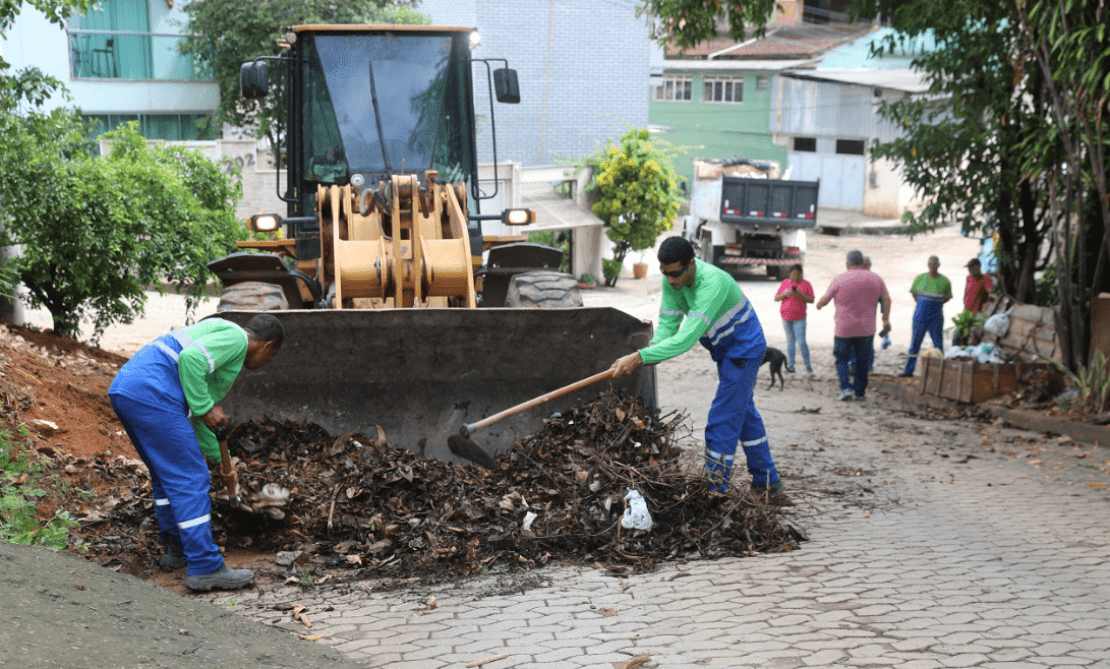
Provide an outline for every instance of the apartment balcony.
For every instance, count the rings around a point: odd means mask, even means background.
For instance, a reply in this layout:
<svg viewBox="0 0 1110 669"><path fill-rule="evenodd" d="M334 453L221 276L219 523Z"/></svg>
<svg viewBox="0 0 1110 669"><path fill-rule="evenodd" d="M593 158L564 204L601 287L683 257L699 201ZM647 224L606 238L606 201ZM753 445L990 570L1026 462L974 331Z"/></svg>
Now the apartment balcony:
<svg viewBox="0 0 1110 669"><path fill-rule="evenodd" d="M191 56L180 54L179 47L185 37L181 35L124 31L68 30L69 40L71 74L74 79L103 79L165 81L210 81L214 78L211 69Z"/></svg>

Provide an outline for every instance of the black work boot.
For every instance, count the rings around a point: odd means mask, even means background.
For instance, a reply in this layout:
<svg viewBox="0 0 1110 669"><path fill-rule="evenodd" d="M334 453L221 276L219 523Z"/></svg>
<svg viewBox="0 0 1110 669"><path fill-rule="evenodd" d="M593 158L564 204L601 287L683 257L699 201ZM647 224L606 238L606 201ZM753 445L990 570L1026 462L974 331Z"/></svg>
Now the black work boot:
<svg viewBox="0 0 1110 669"><path fill-rule="evenodd" d="M246 569L231 569L224 563L219 569L212 573L200 575L187 575L185 584L188 589L199 591L206 591L214 589L237 589L252 585L255 579L253 571Z"/></svg>
<svg viewBox="0 0 1110 669"><path fill-rule="evenodd" d="M160 564L164 567L172 569L178 569L187 566L186 557L182 546L178 544L166 544L166 548L160 559Z"/></svg>

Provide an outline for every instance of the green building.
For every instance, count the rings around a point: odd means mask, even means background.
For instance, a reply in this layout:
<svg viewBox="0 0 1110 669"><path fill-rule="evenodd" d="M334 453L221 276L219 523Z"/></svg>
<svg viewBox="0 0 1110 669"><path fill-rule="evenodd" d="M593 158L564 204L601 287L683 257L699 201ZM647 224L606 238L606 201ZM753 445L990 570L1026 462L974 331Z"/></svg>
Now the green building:
<svg viewBox="0 0 1110 669"><path fill-rule="evenodd" d="M807 24L773 27L765 37L740 42L719 36L682 53L670 46L667 50L660 75L655 76L650 93L649 123L669 141L678 146L698 146L676 161L676 171L688 180L693 178L692 157L709 158L743 157L748 159L777 161L786 171L788 147L776 145L772 140L771 121L774 89L772 79L784 70L814 69L826 51L869 32L871 26L864 24Z"/></svg>

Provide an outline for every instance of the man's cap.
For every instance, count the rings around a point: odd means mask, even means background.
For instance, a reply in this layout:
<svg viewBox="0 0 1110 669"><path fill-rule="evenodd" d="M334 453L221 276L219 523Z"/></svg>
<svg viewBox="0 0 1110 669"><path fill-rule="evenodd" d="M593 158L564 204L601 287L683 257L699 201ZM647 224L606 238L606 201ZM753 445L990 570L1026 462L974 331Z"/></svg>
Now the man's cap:
<svg viewBox="0 0 1110 669"><path fill-rule="evenodd" d="M972 258L964 267L981 266L981 261L977 258Z"/></svg>

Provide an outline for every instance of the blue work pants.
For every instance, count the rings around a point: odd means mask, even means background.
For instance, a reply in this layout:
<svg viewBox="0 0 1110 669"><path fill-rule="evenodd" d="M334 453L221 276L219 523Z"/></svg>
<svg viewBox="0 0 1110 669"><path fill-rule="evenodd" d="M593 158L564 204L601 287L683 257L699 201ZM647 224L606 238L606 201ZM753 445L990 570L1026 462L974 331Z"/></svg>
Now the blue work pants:
<svg viewBox="0 0 1110 669"><path fill-rule="evenodd" d="M732 472L737 445L742 447L754 486L768 487L778 482L779 476L771 456L765 427L753 400L757 374L762 360L763 350L757 358L735 359L725 358L717 362L719 379L717 391L710 408L705 431L705 474L721 492L727 489Z"/></svg>
<svg viewBox="0 0 1110 669"><path fill-rule="evenodd" d="M194 430L188 419L183 400L181 406L156 408L119 394L109 394L111 405L139 456L149 470L161 540L165 545L180 545L186 557L189 575L201 575L217 571L224 563L213 538L211 524L210 476L205 459L200 450Z"/></svg>
<svg viewBox="0 0 1110 669"><path fill-rule="evenodd" d="M903 373L911 375L914 371L919 354L926 332L930 335L934 347L940 351L944 351L943 332L943 303L925 298L920 298L917 303L913 317L911 346L908 353L908 357Z"/></svg>

